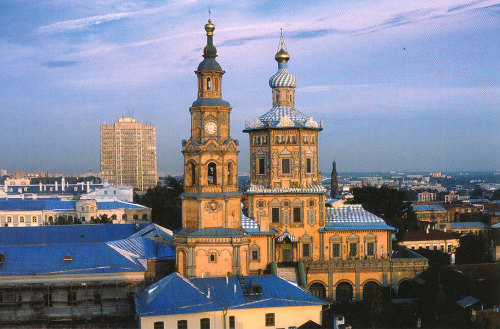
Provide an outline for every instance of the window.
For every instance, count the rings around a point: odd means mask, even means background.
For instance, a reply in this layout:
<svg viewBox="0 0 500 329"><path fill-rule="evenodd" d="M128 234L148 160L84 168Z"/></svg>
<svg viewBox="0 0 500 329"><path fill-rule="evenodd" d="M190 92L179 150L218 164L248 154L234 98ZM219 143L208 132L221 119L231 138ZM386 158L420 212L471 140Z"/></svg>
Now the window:
<svg viewBox="0 0 500 329"><path fill-rule="evenodd" d="M200 329L210 329L210 319L208 318L204 318L200 319Z"/></svg>
<svg viewBox="0 0 500 329"><path fill-rule="evenodd" d="M282 159L282 174L290 174L290 159L286 158L288 159Z"/></svg>
<svg viewBox="0 0 500 329"><path fill-rule="evenodd" d="M266 313L265 316L265 326L274 326L275 324L275 313Z"/></svg>
<svg viewBox="0 0 500 329"><path fill-rule="evenodd" d="M134 214L133 217L134 220L138 220L139 219L139 215L138 214Z"/></svg>
<svg viewBox="0 0 500 329"><path fill-rule="evenodd" d="M302 246L302 257L310 257L310 244L306 243L305 242Z"/></svg>
<svg viewBox="0 0 500 329"><path fill-rule="evenodd" d="M7 223L11 223L12 222L12 218L13 217L9 216L7 218Z"/></svg>
<svg viewBox="0 0 500 329"><path fill-rule="evenodd" d="M296 223L300 223L301 221L301 208L297 207L293 208L293 222Z"/></svg>
<svg viewBox="0 0 500 329"><path fill-rule="evenodd" d="M211 79L209 78L207 78L207 90L211 90Z"/></svg>
<svg viewBox="0 0 500 329"><path fill-rule="evenodd" d="M68 291L67 299L67 303L70 305L72 305L76 304L76 292L72 291Z"/></svg>
<svg viewBox="0 0 500 329"><path fill-rule="evenodd" d="M266 204L264 200L259 200L257 203L259 208L261 208L265 207L265 203Z"/></svg>
<svg viewBox="0 0 500 329"><path fill-rule="evenodd" d="M333 243L332 246L332 257L340 257L340 243Z"/></svg>
<svg viewBox="0 0 500 329"><path fill-rule="evenodd" d="M251 260L254 261L258 261L259 259L259 254L258 250L251 250Z"/></svg>
<svg viewBox="0 0 500 329"><path fill-rule="evenodd" d="M125 214L122 215L122 220L127 220L127 215Z"/></svg>
<svg viewBox="0 0 500 329"><path fill-rule="evenodd" d="M235 329L235 317L233 316L229 316L229 329Z"/></svg>
<svg viewBox="0 0 500 329"><path fill-rule="evenodd" d="M50 293L48 294L44 294L44 306L47 307L52 307L53 303L52 298L52 294Z"/></svg>
<svg viewBox="0 0 500 329"><path fill-rule="evenodd" d="M6 259L5 261L5 256L2 254L0 254L0 264L5 263Z"/></svg>
<svg viewBox="0 0 500 329"><path fill-rule="evenodd" d="M280 222L279 209L280 208L273 208L271 209L272 213L272 223L278 223Z"/></svg>
<svg viewBox="0 0 500 329"><path fill-rule="evenodd" d="M259 158L258 161L258 174L265 174L265 159L263 158Z"/></svg>
<svg viewBox="0 0 500 329"><path fill-rule="evenodd" d="M196 168L194 163L192 163L190 164L191 176L191 186L195 186L196 184Z"/></svg>
<svg viewBox="0 0 500 329"><path fill-rule="evenodd" d="M262 144L265 145L267 144L267 136L262 136Z"/></svg>
<svg viewBox="0 0 500 329"><path fill-rule="evenodd" d="M164 329L164 322L160 321L158 322L154 322L154 327L152 328L157 329Z"/></svg>
<svg viewBox="0 0 500 329"><path fill-rule="evenodd" d="M357 243L349 243L349 256L352 257L356 257L357 255Z"/></svg>
<svg viewBox="0 0 500 329"><path fill-rule="evenodd" d="M186 329L188 328L187 324L187 320L178 320L177 323L177 329Z"/></svg>
<svg viewBox="0 0 500 329"><path fill-rule="evenodd" d="M209 254L209 262L211 263L215 263L216 261L216 253L212 252L210 253Z"/></svg>
<svg viewBox="0 0 500 329"><path fill-rule="evenodd" d="M37 217L36 216L32 216L32 222L35 223L37 222Z"/></svg>
<svg viewBox="0 0 500 329"><path fill-rule="evenodd" d="M452 249L452 245L451 244L447 246L447 249L448 253L451 253Z"/></svg>
<svg viewBox="0 0 500 329"><path fill-rule="evenodd" d="M228 174L227 181L228 185L232 185L233 183L233 165L230 161L230 164L229 162L227 166Z"/></svg>
<svg viewBox="0 0 500 329"><path fill-rule="evenodd" d="M148 219L147 214L143 214L142 217L143 220L147 220Z"/></svg>
<svg viewBox="0 0 500 329"><path fill-rule="evenodd" d="M444 252L444 245L441 245L440 247L440 251L443 252Z"/></svg>
<svg viewBox="0 0 500 329"><path fill-rule="evenodd" d="M375 254L375 249L374 242L369 242L366 247L367 249L367 255L370 256L374 256Z"/></svg>
<svg viewBox="0 0 500 329"><path fill-rule="evenodd" d="M99 305L103 304L102 303L102 292L99 290L95 290L94 293L94 304Z"/></svg>
<svg viewBox="0 0 500 329"><path fill-rule="evenodd" d="M214 163L210 163L208 166L208 183L209 185L213 185L217 184L216 169L216 164Z"/></svg>
<svg viewBox="0 0 500 329"><path fill-rule="evenodd" d="M306 173L311 173L312 171L312 160L311 158L307 158L306 161Z"/></svg>
<svg viewBox="0 0 500 329"><path fill-rule="evenodd" d="M20 216L19 221L20 223L24 223L25 221L25 220L24 216Z"/></svg>

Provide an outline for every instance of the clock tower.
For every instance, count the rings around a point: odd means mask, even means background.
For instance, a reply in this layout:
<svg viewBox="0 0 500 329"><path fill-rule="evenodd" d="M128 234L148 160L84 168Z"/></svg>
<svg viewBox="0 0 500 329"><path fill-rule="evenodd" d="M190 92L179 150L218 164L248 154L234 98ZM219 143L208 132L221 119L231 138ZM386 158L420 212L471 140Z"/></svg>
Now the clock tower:
<svg viewBox="0 0 500 329"><path fill-rule="evenodd" d="M238 170L237 166L238 142L230 137L230 116L231 108L230 104L221 98L222 77L224 73L220 65L216 60L217 50L213 43L214 26L210 19L205 26L207 38L207 43L203 51L203 59L195 72L198 80L198 96L190 108L191 120L191 136L189 140L184 140L182 151L184 155L184 192L181 197L182 201L183 216L182 223L184 228L195 228L200 229L210 227L235 228L240 226L240 194L238 190Z"/></svg>

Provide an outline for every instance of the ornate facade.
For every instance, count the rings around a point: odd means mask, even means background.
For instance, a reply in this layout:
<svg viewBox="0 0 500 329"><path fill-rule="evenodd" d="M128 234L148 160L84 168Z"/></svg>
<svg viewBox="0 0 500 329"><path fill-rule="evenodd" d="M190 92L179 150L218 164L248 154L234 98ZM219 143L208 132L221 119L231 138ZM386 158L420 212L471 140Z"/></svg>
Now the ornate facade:
<svg viewBox="0 0 500 329"><path fill-rule="evenodd" d="M268 270L288 279L296 280L318 296L341 301L358 300L378 287L387 286L397 291L401 282L412 279L427 267L427 260L410 251L394 253L392 249L392 234L395 229L376 216L367 212L360 205L325 207L326 189L322 186L318 162L318 135L322 128L322 123L295 109L295 89L298 81L288 70L287 65L290 58L282 38L275 59L278 63L278 70L269 81L272 92L272 109L246 125L244 131L250 136L250 187L244 195L246 209L240 210L240 196L237 192L237 142L231 139L229 133L229 104L220 98L222 70L215 60L216 52L212 39L214 27L210 22L204 27L207 31L207 45L204 51L204 59L198 68L198 98L191 108L192 120L191 139L182 143L185 160L185 183L186 191L183 195L183 229L176 236L178 270L187 277L237 275L255 275Z"/></svg>

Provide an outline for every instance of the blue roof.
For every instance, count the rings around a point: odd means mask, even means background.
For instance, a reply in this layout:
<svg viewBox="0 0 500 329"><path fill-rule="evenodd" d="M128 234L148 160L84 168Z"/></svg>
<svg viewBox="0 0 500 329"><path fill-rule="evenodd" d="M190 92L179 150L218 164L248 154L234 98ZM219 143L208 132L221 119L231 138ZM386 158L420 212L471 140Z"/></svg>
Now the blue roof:
<svg viewBox="0 0 500 329"><path fill-rule="evenodd" d="M241 211L241 226L245 231L249 233L253 233L260 232L260 225L253 219L246 216L246 209Z"/></svg>
<svg viewBox="0 0 500 329"><path fill-rule="evenodd" d="M471 229L475 228L476 229L489 229L490 227L486 224L482 222L451 222L450 225L450 229Z"/></svg>
<svg viewBox="0 0 500 329"><path fill-rule="evenodd" d="M138 204L121 201L111 201L109 202L97 202L97 208L100 210L125 209L149 209L149 208Z"/></svg>
<svg viewBox="0 0 500 329"><path fill-rule="evenodd" d="M40 184L31 184L29 185L11 185L7 186L6 192L9 194L32 193L37 194L77 194L88 193L87 186L86 184L67 184L64 188L64 192L61 184L57 184L57 189L55 188L55 184L42 184L42 188L40 188ZM90 191L96 190L104 187L104 184L101 183L97 184L89 184ZM54 191L49 191L51 187ZM21 192L18 190L21 189Z"/></svg>
<svg viewBox="0 0 500 329"><path fill-rule="evenodd" d="M362 205L344 205L342 206L325 208L325 226L322 230L336 229L343 230L367 230L371 229L382 230L395 230L395 228L386 224L386 222L381 218L363 209Z"/></svg>
<svg viewBox="0 0 500 329"><path fill-rule="evenodd" d="M273 307L316 305L322 305L326 303L306 291L274 275L238 277L228 277L228 284L225 277L213 278L196 278L188 279L177 273L172 274L136 294L136 311L138 316L159 315L216 311L221 311L226 309L268 308ZM248 291L254 283L262 287L262 294L258 295L244 294L240 281L243 280ZM236 293L234 288L236 285Z"/></svg>
<svg viewBox="0 0 500 329"><path fill-rule="evenodd" d="M141 237L137 237L135 238L130 238L119 240L107 242L106 244L125 257L129 256L142 259L175 259L175 247L161 243L156 241Z"/></svg>
<svg viewBox="0 0 500 329"><path fill-rule="evenodd" d="M413 210L416 212L438 211L446 211L446 210L442 205L438 204L421 204L423 205L417 204L412 204Z"/></svg>
<svg viewBox="0 0 500 329"><path fill-rule="evenodd" d="M289 72L287 67L287 63L279 63L279 67L277 72L272 76L271 77L269 81L269 86L272 88L284 87L288 87L295 88L297 85L297 80L294 75L293 75Z"/></svg>
<svg viewBox="0 0 500 329"><path fill-rule="evenodd" d="M217 106L230 107L230 103L219 98L199 98L193 102L192 107L205 106Z"/></svg>
<svg viewBox="0 0 500 329"><path fill-rule="evenodd" d="M70 273L98 273L121 272L143 272L147 269L137 258L125 257L104 243L84 243L80 244L49 244L33 246L34 245L0 245L0 253L5 256L5 263L0 264L0 276L15 275L69 274ZM73 261L63 261L64 255L70 255Z"/></svg>
<svg viewBox="0 0 500 329"><path fill-rule="evenodd" d="M241 228L234 228L212 227L202 228L204 229L189 228L185 228L176 233L176 236L187 237L243 237L247 235L246 231Z"/></svg>
<svg viewBox="0 0 500 329"><path fill-rule="evenodd" d="M141 222L137 230L135 224L95 224L63 225L23 227L0 227L0 245L28 245L51 244L59 243L62 244L74 244L104 242L127 238L149 224Z"/></svg>

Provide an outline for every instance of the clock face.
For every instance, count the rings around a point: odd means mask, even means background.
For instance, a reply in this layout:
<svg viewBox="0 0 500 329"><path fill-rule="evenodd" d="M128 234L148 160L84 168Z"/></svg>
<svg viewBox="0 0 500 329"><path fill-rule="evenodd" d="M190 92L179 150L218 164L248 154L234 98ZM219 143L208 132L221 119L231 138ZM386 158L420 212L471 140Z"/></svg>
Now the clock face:
<svg viewBox="0 0 500 329"><path fill-rule="evenodd" d="M209 122L205 124L205 132L210 135L212 135L216 133L217 131L217 124L214 122Z"/></svg>

